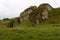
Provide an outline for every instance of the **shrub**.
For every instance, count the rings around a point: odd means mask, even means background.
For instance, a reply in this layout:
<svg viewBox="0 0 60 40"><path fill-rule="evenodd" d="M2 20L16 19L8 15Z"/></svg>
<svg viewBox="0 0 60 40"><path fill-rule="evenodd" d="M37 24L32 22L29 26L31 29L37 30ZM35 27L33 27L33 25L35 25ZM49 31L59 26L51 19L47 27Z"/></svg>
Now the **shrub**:
<svg viewBox="0 0 60 40"><path fill-rule="evenodd" d="M1 22L1 18L0 20Z"/></svg>
<svg viewBox="0 0 60 40"><path fill-rule="evenodd" d="M20 24L19 18L17 18L10 20L10 22L8 23L8 27L15 27L19 24Z"/></svg>
<svg viewBox="0 0 60 40"><path fill-rule="evenodd" d="M14 21L15 20L11 20L8 24L7 28L8 27L13 27Z"/></svg>
<svg viewBox="0 0 60 40"><path fill-rule="evenodd" d="M9 20L9 18L5 18L2 20L7 21Z"/></svg>

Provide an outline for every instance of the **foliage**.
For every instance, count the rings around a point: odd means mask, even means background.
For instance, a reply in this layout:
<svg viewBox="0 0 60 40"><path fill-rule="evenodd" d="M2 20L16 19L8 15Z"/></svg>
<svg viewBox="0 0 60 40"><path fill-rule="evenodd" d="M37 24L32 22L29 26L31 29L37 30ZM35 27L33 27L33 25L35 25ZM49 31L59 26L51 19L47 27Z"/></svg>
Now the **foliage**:
<svg viewBox="0 0 60 40"><path fill-rule="evenodd" d="M9 18L5 18L2 20L7 21L9 20Z"/></svg>
<svg viewBox="0 0 60 40"><path fill-rule="evenodd" d="M3 27L3 25L6 25L6 23L9 23L10 21L7 22L7 21L0 21L0 40L60 40L60 9L59 8L55 9L50 12L49 12L49 18L43 22L35 26L34 28L29 20L24 21L24 22L18 25L17 27L13 27L13 28L2 28ZM12 20L10 24L12 23L13 24L13 21ZM1 23L2 23L2 24ZM4 23L4 24L3 24ZM2 27L1 26L2 26Z"/></svg>
<svg viewBox="0 0 60 40"><path fill-rule="evenodd" d="M9 22L7 27L16 27L19 23L20 25L20 20L18 16L17 18L11 19L10 22Z"/></svg>
<svg viewBox="0 0 60 40"><path fill-rule="evenodd" d="M13 27L14 21L15 20L13 20L9 22L7 27Z"/></svg>

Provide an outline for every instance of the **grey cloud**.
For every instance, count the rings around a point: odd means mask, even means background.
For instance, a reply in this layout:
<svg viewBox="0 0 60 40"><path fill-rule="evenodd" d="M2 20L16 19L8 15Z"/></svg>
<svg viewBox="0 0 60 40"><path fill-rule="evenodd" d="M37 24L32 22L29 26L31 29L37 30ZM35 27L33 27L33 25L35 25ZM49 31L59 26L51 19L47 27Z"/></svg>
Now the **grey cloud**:
<svg viewBox="0 0 60 40"><path fill-rule="evenodd" d="M20 13L27 8L32 5L36 5L37 6L41 4L42 3L48 3L52 5L54 7L59 7L60 5L60 0L56 1L58 0L52 0L54 1L50 0L43 0L45 1L41 0L0 0L0 19L5 18L10 18L14 17L19 16Z"/></svg>

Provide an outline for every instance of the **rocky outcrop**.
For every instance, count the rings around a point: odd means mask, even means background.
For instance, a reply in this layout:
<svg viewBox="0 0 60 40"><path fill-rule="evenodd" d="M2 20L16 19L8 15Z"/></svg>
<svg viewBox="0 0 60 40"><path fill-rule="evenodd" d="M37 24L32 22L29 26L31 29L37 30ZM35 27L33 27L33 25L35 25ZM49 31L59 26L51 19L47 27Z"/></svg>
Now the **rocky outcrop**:
<svg viewBox="0 0 60 40"><path fill-rule="evenodd" d="M47 19L48 17L48 12L52 10L53 9L48 3L44 3L44 4L39 5L39 7L33 6L30 7L25 10L23 10L25 11L20 14L20 22L23 22L25 20L30 19L31 22L37 24L41 23L42 21Z"/></svg>
<svg viewBox="0 0 60 40"><path fill-rule="evenodd" d="M24 22L22 21L29 19L29 16L31 12L37 8L36 6L30 6L30 7L23 11L20 15L20 22Z"/></svg>
<svg viewBox="0 0 60 40"><path fill-rule="evenodd" d="M17 17L18 18L14 21L13 22L13 26L15 26L23 22L24 22L24 21L29 19L33 24L38 24L49 18L48 15L50 13L47 13L53 9L49 4L45 3L38 6L39 7L33 6L31 6L23 11L20 15L21 16Z"/></svg>
<svg viewBox="0 0 60 40"><path fill-rule="evenodd" d="M42 4L35 10L30 14L30 19L33 23L38 24L42 22L42 21L47 19L48 17L48 12L52 10L53 9L49 4L45 3L43 4Z"/></svg>

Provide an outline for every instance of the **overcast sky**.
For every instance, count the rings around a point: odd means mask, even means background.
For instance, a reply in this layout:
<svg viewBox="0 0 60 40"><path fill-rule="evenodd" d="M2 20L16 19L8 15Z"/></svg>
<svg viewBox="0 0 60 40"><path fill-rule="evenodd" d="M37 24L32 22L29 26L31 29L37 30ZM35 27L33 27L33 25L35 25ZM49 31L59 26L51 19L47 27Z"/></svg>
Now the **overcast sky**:
<svg viewBox="0 0 60 40"><path fill-rule="evenodd" d="M37 6L43 3L49 3L51 6L57 8L55 7L60 7L60 0L0 0L0 19L7 18L11 18L19 16L20 13L24 10L30 6L35 5Z"/></svg>

